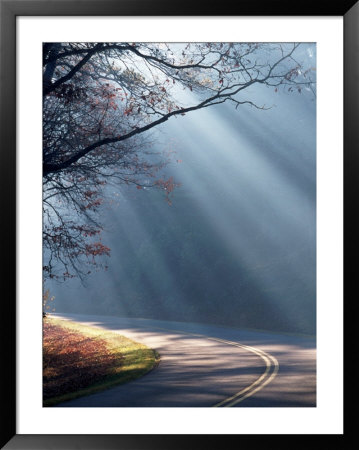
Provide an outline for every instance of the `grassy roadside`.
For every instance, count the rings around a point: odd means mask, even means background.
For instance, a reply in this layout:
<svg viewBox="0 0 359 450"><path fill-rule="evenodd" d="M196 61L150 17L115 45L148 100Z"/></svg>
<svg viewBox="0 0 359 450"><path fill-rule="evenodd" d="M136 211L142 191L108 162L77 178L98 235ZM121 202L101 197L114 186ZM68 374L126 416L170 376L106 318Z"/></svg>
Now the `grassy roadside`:
<svg viewBox="0 0 359 450"><path fill-rule="evenodd" d="M61 319L46 317L43 323L43 406L53 406L60 402L97 392L135 379L143 375L153 368L159 362L159 355L153 350L144 345L112 332Z"/></svg>

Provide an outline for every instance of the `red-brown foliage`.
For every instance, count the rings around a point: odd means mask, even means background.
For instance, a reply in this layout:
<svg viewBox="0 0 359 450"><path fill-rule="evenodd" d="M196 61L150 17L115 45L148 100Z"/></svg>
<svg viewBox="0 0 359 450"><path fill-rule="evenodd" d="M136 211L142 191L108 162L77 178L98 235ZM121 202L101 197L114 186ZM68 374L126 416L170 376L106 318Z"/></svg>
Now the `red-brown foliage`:
<svg viewBox="0 0 359 450"><path fill-rule="evenodd" d="M105 378L113 367L119 365L119 355L112 354L108 349L105 341L98 338L91 338L77 332L73 332L52 324L45 320L43 330L43 400L79 390Z"/></svg>

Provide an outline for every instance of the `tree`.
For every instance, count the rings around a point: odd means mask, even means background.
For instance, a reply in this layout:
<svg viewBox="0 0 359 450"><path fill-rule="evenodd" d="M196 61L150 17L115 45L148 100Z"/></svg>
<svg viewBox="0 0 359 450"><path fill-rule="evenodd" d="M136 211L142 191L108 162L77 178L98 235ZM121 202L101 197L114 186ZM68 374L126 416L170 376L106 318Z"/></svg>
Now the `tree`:
<svg viewBox="0 0 359 450"><path fill-rule="evenodd" d="M55 266L62 267L60 274L64 278L75 275L82 276L89 272L83 265L84 261L97 266L97 256L109 255L110 251L100 240L101 225L97 218L98 209L103 199L104 186L110 181L135 185L139 190L145 186L163 189L168 199L176 184L173 178L166 179L161 176L161 171L169 159L150 150L151 139L149 131L173 117L226 102L230 102L237 108L243 105L266 109L251 99L251 88L256 85L264 85L272 89L300 93L305 88L314 91L314 73L311 67L305 67L295 58L300 44L222 43L165 44L131 43L45 43L43 49L43 124L44 246L48 259L44 266L44 276L56 277Z"/></svg>

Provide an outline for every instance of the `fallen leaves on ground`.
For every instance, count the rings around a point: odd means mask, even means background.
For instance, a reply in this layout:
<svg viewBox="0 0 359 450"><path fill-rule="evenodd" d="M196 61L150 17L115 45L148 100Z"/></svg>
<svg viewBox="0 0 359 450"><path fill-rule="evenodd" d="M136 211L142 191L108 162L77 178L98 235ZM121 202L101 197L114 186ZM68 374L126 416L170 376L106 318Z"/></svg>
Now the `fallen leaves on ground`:
<svg viewBox="0 0 359 450"><path fill-rule="evenodd" d="M56 396L79 390L105 378L110 372L113 367L118 366L121 355L112 353L106 345L106 341L97 337L89 337L81 333L71 331L50 323L45 320L43 330L43 400Z"/></svg>

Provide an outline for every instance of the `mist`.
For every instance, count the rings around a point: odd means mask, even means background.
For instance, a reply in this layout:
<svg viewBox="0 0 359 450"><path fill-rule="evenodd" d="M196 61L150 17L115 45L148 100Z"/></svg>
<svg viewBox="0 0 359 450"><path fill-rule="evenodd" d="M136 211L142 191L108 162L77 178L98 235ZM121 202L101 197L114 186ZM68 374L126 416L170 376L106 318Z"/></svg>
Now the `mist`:
<svg viewBox="0 0 359 450"><path fill-rule="evenodd" d="M271 108L262 110L245 105L236 109L229 102L171 119L157 129L151 137L156 151L173 151L172 161L166 168L166 174L182 185L173 192L170 206L162 192L150 188L138 190L132 187L111 185L106 188L109 201L103 204L100 218L103 225L102 242L111 248L111 255L106 262L108 269L89 274L84 283L75 278L60 282L48 279L45 286L55 298L53 305L57 311L206 323L239 327L314 334L316 329L316 103L312 92L293 93L279 92L264 86L256 86L250 93L257 103Z"/></svg>

